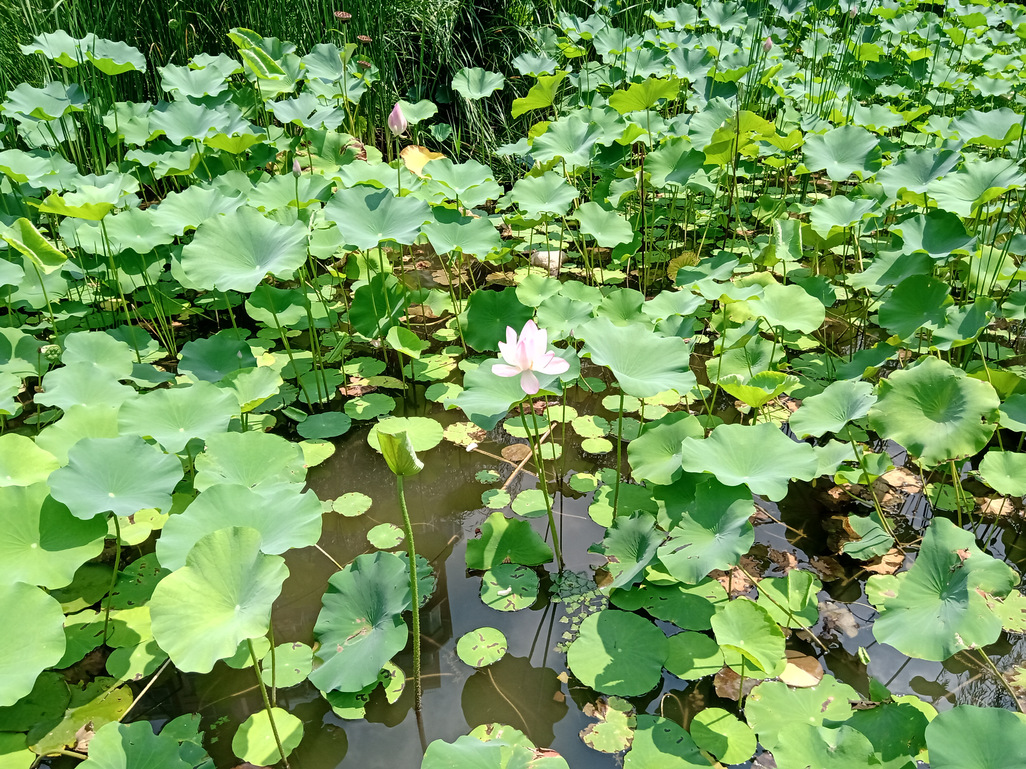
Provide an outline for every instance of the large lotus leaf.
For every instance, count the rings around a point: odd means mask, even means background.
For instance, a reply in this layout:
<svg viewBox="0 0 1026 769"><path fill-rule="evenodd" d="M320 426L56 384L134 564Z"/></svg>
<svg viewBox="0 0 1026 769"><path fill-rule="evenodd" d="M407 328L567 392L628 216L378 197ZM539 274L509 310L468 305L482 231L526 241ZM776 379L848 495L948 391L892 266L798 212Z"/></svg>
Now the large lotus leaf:
<svg viewBox="0 0 1026 769"><path fill-rule="evenodd" d="M331 577L314 630L315 635L321 644L314 657L321 663L309 676L310 681L321 691L357 692L377 682L379 673L386 662L406 646L409 630L400 615L411 606L408 566L398 555L381 551L359 556L349 565Z"/></svg>
<svg viewBox="0 0 1026 769"><path fill-rule="evenodd" d="M612 593L611 602L617 607L632 611L642 609L649 613L652 617L670 622L685 630L702 631L711 629L710 621L718 606L728 600L725 588L716 580L708 578L695 585L676 583L669 585L656 585L646 582L629 591L617 590Z"/></svg>
<svg viewBox="0 0 1026 769"><path fill-rule="evenodd" d="M451 402L461 409L474 424L486 430L491 430L506 416L512 406L522 401L525 396L519 377L502 377L492 372L492 367L503 362L498 359L485 362L465 375L463 389ZM543 374L538 376L541 391L559 392L560 376Z"/></svg>
<svg viewBox="0 0 1026 769"><path fill-rule="evenodd" d="M796 723L805 723L817 727L827 721L836 722L845 721L853 712L850 703L859 701L860 697L849 685L838 682L832 675L827 675L813 688L792 688L780 681L767 681L760 684L752 691L746 702L745 714L748 722L756 732L762 745L774 751L780 743L783 735L789 732Z"/></svg>
<svg viewBox="0 0 1026 769"><path fill-rule="evenodd" d="M136 356L128 343L104 332L78 332L67 335L63 340L64 348L62 355L62 362L67 365L86 365L94 367L115 379L125 379L131 376Z"/></svg>
<svg viewBox="0 0 1026 769"><path fill-rule="evenodd" d="M511 727L497 724L488 724L477 727L468 735L459 736L452 744L437 739L428 745L420 769L569 769L566 760L551 750L539 751L523 733Z"/></svg>
<svg viewBox="0 0 1026 769"><path fill-rule="evenodd" d="M68 462L68 450L83 438L110 438L117 437L117 414L119 410L119 404L98 403L90 406L76 405L65 411L61 419L43 429L36 439L37 445L54 455L62 466Z"/></svg>
<svg viewBox="0 0 1026 769"><path fill-rule="evenodd" d="M785 644L783 631L764 608L747 598L738 598L719 607L710 621L716 641L724 652L728 664L738 672L750 675L758 673L758 677L774 677L783 672L785 665Z"/></svg>
<svg viewBox="0 0 1026 769"><path fill-rule="evenodd" d="M668 540L658 548L659 559L666 571L675 578L688 584L697 584L715 569L728 569L737 564L741 556L750 549L754 541L754 530L748 519L756 512L750 491L742 487L725 485L714 479L710 479L698 486L695 498L684 510L678 524L670 530Z"/></svg>
<svg viewBox="0 0 1026 769"><path fill-rule="evenodd" d="M975 237L969 235L959 217L946 211L932 210L925 214L919 214L892 225L891 231L897 233L902 239L902 254L909 254L919 252L925 252L933 259L944 262L954 253L969 253L975 242Z"/></svg>
<svg viewBox="0 0 1026 769"><path fill-rule="evenodd" d="M933 468L946 461L976 454L984 448L994 432L998 415L999 399L994 389L989 383L968 377L965 372L937 358L928 355L912 368L896 372L879 383L879 400L870 410L868 416L870 427L885 439L896 441L924 466Z"/></svg>
<svg viewBox="0 0 1026 769"><path fill-rule="evenodd" d="M925 729L931 769L1018 769L1026 764L1026 724L1019 715L997 707L980 707L962 704L937 715Z"/></svg>
<svg viewBox="0 0 1026 769"><path fill-rule="evenodd" d="M152 131L151 138L164 134L172 144L179 145L193 141L203 141L212 133L226 129L232 120L228 112L224 107L209 107L186 100L167 103L159 103L149 114L150 127Z"/></svg>
<svg viewBox="0 0 1026 769"><path fill-rule="evenodd" d="M227 215L245 204L245 197L241 194L230 195L221 190L193 185L179 192L169 192L158 205L150 209L152 224L169 235L180 236L190 229L196 229L204 222L221 214Z"/></svg>
<svg viewBox="0 0 1026 769"><path fill-rule="evenodd" d="M76 363L51 370L43 379L44 390L36 395L35 402L44 405L55 406L66 411L78 406L87 407L100 403L118 406L135 396L136 392L132 387L119 383L111 374L90 363Z"/></svg>
<svg viewBox="0 0 1026 769"><path fill-rule="evenodd" d="M684 185L694 176L704 170L705 154L693 148L686 139L673 137L663 142L645 157L645 171L650 174L652 185L660 189L678 189Z"/></svg>
<svg viewBox="0 0 1026 769"><path fill-rule="evenodd" d="M717 426L707 439L685 438L682 449L682 465L684 470L695 473L710 472L722 483L729 486L746 484L753 493L765 496L776 502L786 496L790 479L810 480L815 476L818 464L813 447L790 439L770 422L752 425L731 424Z"/></svg>
<svg viewBox="0 0 1026 769"><path fill-rule="evenodd" d="M821 766L833 769L860 769L879 764L874 758L875 749L869 739L855 728L846 724L828 727L797 723L782 733L774 752L777 765L784 768Z"/></svg>
<svg viewBox="0 0 1026 769"><path fill-rule="evenodd" d="M284 483L302 484L307 476L302 449L276 434L255 432L237 433L229 432L208 436L205 450L196 457L194 486L199 492L217 484L238 484L249 488Z"/></svg>
<svg viewBox="0 0 1026 769"><path fill-rule="evenodd" d="M32 691L37 677L42 671L58 663L64 655L66 644L64 629L64 614L57 600L38 587L20 582L0 582L0 613L8 630L0 634L0 708L12 705Z"/></svg>
<svg viewBox="0 0 1026 769"><path fill-rule="evenodd" d="M585 341L583 354L590 355L592 362L608 367L625 393L642 398L647 398L672 389L682 394L688 394L696 383L694 375L688 368L690 349L687 343L681 338L659 336L644 324L614 325L608 318L596 318L582 327L579 334Z"/></svg>
<svg viewBox="0 0 1026 769"><path fill-rule="evenodd" d="M154 638L180 671L208 673L217 661L231 657L245 641L263 636L268 632L271 609L289 572L282 558L260 553L261 535L256 530L244 527L219 528L201 538L189 553L185 566L167 576L158 583L149 602Z"/></svg>
<svg viewBox="0 0 1026 769"><path fill-rule="evenodd" d="M75 517L85 520L108 511L120 516L130 516L142 509L154 508L165 511L171 507L171 493L184 474L181 462L176 456L166 454L137 436L122 436L115 438L84 438L68 451L69 461L67 465L54 471L48 481L53 498L64 503Z"/></svg>
<svg viewBox="0 0 1026 769"><path fill-rule="evenodd" d="M581 205L575 213L574 217L578 222L582 233L594 239L599 246L605 248L611 248L631 242L635 235L634 231L630 223L620 214L615 211L605 209L596 202L590 201Z"/></svg>
<svg viewBox="0 0 1026 769"><path fill-rule="evenodd" d="M389 189L380 190L365 186L337 190L324 208L324 214L327 221L334 222L347 243L357 248L367 250L377 248L382 241L393 241L407 245L414 243L422 225L430 219L429 206L422 201L409 197L395 197Z"/></svg>
<svg viewBox="0 0 1026 769"><path fill-rule="evenodd" d="M514 184L509 196L526 218L539 219L554 215L560 216L565 214L573 201L579 194L579 190L567 183L564 176L551 170L538 176L523 177Z"/></svg>
<svg viewBox="0 0 1026 769"><path fill-rule="evenodd" d="M552 550L533 529L527 520L507 519L501 512L494 512L481 525L481 537L467 541L466 564L468 569L487 570L500 563L507 562L529 566L534 566L550 562L553 558Z"/></svg>
<svg viewBox="0 0 1026 769"><path fill-rule="evenodd" d="M465 67L454 75L452 82L452 88L464 98L470 100L479 100L487 97L497 90L501 90L504 86L505 79L501 73L487 71L479 67L469 68Z"/></svg>
<svg viewBox="0 0 1026 769"><path fill-rule="evenodd" d="M916 150L912 149L901 152L895 162L881 170L876 176L876 180L890 196L896 196L903 188L919 194L926 192L930 183L950 172L961 159L960 153L954 150L939 150L931 148Z"/></svg>
<svg viewBox="0 0 1026 769"><path fill-rule="evenodd" d="M953 302L948 284L929 275L913 275L902 280L890 294L879 310L879 324L891 333L906 339L910 337L923 327L934 329L944 324L947 309Z"/></svg>
<svg viewBox="0 0 1026 769"><path fill-rule="evenodd" d="M1026 495L1026 454L990 449L979 464L979 473L983 480L992 488L1000 494L1015 496L1021 496Z"/></svg>
<svg viewBox="0 0 1026 769"><path fill-rule="evenodd" d="M201 99L206 96L217 96L229 88L226 75L214 67L195 68L186 65L182 66L169 64L159 69L161 90L193 99Z"/></svg>
<svg viewBox="0 0 1026 769"><path fill-rule="evenodd" d="M627 89L615 91L609 98L609 105L621 114L652 109L662 102L676 100L680 87L680 81L672 77L667 79L649 78L639 83L632 83Z"/></svg>
<svg viewBox="0 0 1026 769"><path fill-rule="evenodd" d="M681 462L682 458L681 448L684 438L701 438L704 434L704 429L696 417L685 412L674 412L658 420L646 424L641 435L628 444L628 457L634 479L640 481L647 481L660 485L668 485L678 478L682 472Z"/></svg>
<svg viewBox="0 0 1026 769"><path fill-rule="evenodd" d="M581 624L578 635L567 649L567 664L576 677L585 685L599 692L624 696L634 696L646 693L659 683L668 652L667 640L663 632L649 621L636 614L605 608L588 616Z"/></svg>
<svg viewBox="0 0 1026 769"><path fill-rule="evenodd" d="M32 439L26 436L14 433L8 433L0 436L0 487L15 486L28 486L45 480L60 466L55 456L36 445Z"/></svg>
<svg viewBox="0 0 1026 769"><path fill-rule="evenodd" d="M812 210L809 219L811 228L823 239L827 239L837 231L855 227L856 233L860 232L866 217L880 208L877 201L870 198L850 198L839 195L819 202Z"/></svg>
<svg viewBox="0 0 1026 769"><path fill-rule="evenodd" d="M395 435L399 432L405 432L414 451L425 452L435 447L442 441L444 434L443 426L435 419L428 417L400 417L392 416L381 420L373 426L367 437L368 444L377 451L382 452L377 436L379 429Z"/></svg>
<svg viewBox="0 0 1026 769"><path fill-rule="evenodd" d="M249 345L228 332L222 332L209 337L191 340L183 346L177 371L195 381L219 382L229 375L239 370L256 366L257 362Z"/></svg>
<svg viewBox="0 0 1026 769"><path fill-rule="evenodd" d="M700 750L689 733L678 724L670 719L651 715L638 716L630 751L624 757L624 769L707 769L714 764Z"/></svg>
<svg viewBox="0 0 1026 769"><path fill-rule="evenodd" d="M874 575L867 582L867 593L880 614L873 626L874 637L908 655L922 659L941 661L964 649L984 646L997 640L1001 632L1002 620L988 604L987 595L1005 596L1018 583L1018 577L1010 567L979 549L974 536L944 518L935 517L926 532L920 551L911 569L899 575Z"/></svg>
<svg viewBox="0 0 1026 769"><path fill-rule="evenodd" d="M179 754L180 746L178 740L168 734L155 735L149 721L141 721L130 724L111 722L100 727L89 742L89 758L80 765L85 769L193 769Z"/></svg>
<svg viewBox="0 0 1026 769"><path fill-rule="evenodd" d="M120 432L153 439L170 453L182 452L193 437L203 439L225 432L232 417L238 413L238 402L233 394L207 382L200 381L190 386L155 390L145 393L123 405L117 418Z"/></svg>
<svg viewBox="0 0 1026 769"><path fill-rule="evenodd" d="M423 175L433 181L432 190L437 190L448 199L458 200L464 208L480 206L489 200L497 199L502 193L502 188L494 181L492 169L471 159L462 163L453 163L450 159L443 157L429 160L423 168ZM433 213L437 219L441 211L436 207ZM487 217L480 220L488 223Z"/></svg>
<svg viewBox="0 0 1026 769"><path fill-rule="evenodd" d="M843 126L829 130L823 134L807 136L804 145L804 163L810 171L825 170L829 179L836 182L845 181L851 174L856 173L863 179L879 170L881 154L879 146L879 139L865 129L857 126Z"/></svg>
<svg viewBox="0 0 1026 769"><path fill-rule="evenodd" d="M1022 116L1007 107L984 112L974 109L968 110L952 121L950 129L957 134L959 139L967 144L979 144L994 148L1005 146L1022 135Z"/></svg>
<svg viewBox="0 0 1026 769"><path fill-rule="evenodd" d="M965 218L971 217L976 209L991 202L1007 191L1021 187L1026 181L1016 162L1008 159L995 158L991 160L974 159L966 161L962 168L946 175L928 186L928 193L939 208L953 213Z"/></svg>
<svg viewBox="0 0 1026 769"><path fill-rule="evenodd" d="M533 140L531 155L544 164L557 160L569 171L587 167L591 162L594 149L601 136L601 130L597 124L586 120L575 114L550 122L545 132Z"/></svg>
<svg viewBox="0 0 1026 769"><path fill-rule="evenodd" d="M43 120L54 120L72 112L81 112L87 103L88 98L86 92L77 84L67 85L55 79L42 87L36 87L24 82L7 92L5 101L0 104L0 113L13 116L21 116Z"/></svg>
<svg viewBox="0 0 1026 769"><path fill-rule="evenodd" d="M778 327L810 334L817 330L825 319L825 308L820 300L812 296L799 286L791 284L785 285L771 283L765 287L762 296L746 301L754 315L764 318L771 327Z"/></svg>
<svg viewBox="0 0 1026 769"><path fill-rule="evenodd" d="M497 229L485 218L462 217L458 220L442 222L433 221L423 226L423 231L435 252L440 255L458 252L463 254L476 256L480 259L484 259L493 251L502 247L502 241ZM476 292L470 295L472 299L483 292Z"/></svg>
<svg viewBox="0 0 1026 769"><path fill-rule="evenodd" d="M51 589L63 587L73 582L76 570L83 564L101 554L107 530L107 523L100 518L84 521L72 516L65 506L49 497L49 489L45 483L37 483L30 486L0 488L0 581L28 583Z"/></svg>
<svg viewBox="0 0 1026 769"><path fill-rule="evenodd" d="M799 384L799 378L777 371L762 371L748 377L744 377L736 374L723 374L715 382L720 388L736 399L756 409L760 408L770 401L782 394L792 389Z"/></svg>
<svg viewBox="0 0 1026 769"><path fill-rule="evenodd" d="M506 327L511 327L518 333L533 316L533 309L522 304L519 300L513 287L497 291L477 291L472 293L467 304L465 320L461 322L464 338L469 345L479 351L498 351L498 342L506 339Z"/></svg>
<svg viewBox="0 0 1026 769"><path fill-rule="evenodd" d="M877 399L871 383L854 380L841 380L832 383L820 393L803 400L801 406L789 419L789 425L794 434L801 438L812 436L820 437L828 433L838 433L851 422L865 417Z"/></svg>
<svg viewBox="0 0 1026 769"><path fill-rule="evenodd" d="M167 522L157 543L157 555L163 567L174 571L186 563L188 554L198 540L215 530L229 526L242 526L254 529L260 534L259 550L264 553L279 555L291 549L313 546L321 535L322 505L313 492L301 493L299 484L278 483L250 488L245 486L224 484L209 486L182 512L171 517Z"/></svg>
<svg viewBox="0 0 1026 769"><path fill-rule="evenodd" d="M405 312L409 302L409 295L405 288L393 274L375 273L368 282L358 287L354 293L350 308L349 319L356 331L367 337L377 338L385 335L390 328L394 327Z"/></svg>
<svg viewBox="0 0 1026 769"><path fill-rule="evenodd" d="M242 207L232 212L204 222L197 229L194 239L182 249L181 267L187 278L201 288L223 291L234 290L248 293L254 290L268 273L283 279L290 279L307 257L307 227L300 222L289 225L271 221L252 208Z"/></svg>
<svg viewBox="0 0 1026 769"><path fill-rule="evenodd" d="M603 586L608 589L629 587L641 579L642 573L655 557L657 549L663 538L663 534L657 530L655 517L645 512L639 512L633 515L617 517L606 531L601 543L590 548L588 552L596 552L605 556L609 562L603 567L610 573L611 581Z"/></svg>

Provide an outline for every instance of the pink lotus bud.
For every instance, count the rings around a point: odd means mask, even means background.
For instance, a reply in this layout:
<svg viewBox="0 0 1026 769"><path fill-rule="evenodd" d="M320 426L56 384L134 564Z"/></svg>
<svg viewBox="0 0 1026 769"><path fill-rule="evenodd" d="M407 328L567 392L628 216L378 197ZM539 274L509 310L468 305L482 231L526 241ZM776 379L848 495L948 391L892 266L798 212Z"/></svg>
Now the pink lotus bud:
<svg viewBox="0 0 1026 769"><path fill-rule="evenodd" d="M387 125L390 131L397 137L404 133L408 127L408 122L403 113L398 103L394 107L387 119Z"/></svg>
<svg viewBox="0 0 1026 769"><path fill-rule="evenodd" d="M295 177L300 177L302 173L302 167L298 158L299 157L295 157L293 161L292 168L292 172Z"/></svg>
<svg viewBox="0 0 1026 769"><path fill-rule="evenodd" d="M772 50L773 44L771 37L766 37L763 43L763 49L765 53L769 53Z"/></svg>

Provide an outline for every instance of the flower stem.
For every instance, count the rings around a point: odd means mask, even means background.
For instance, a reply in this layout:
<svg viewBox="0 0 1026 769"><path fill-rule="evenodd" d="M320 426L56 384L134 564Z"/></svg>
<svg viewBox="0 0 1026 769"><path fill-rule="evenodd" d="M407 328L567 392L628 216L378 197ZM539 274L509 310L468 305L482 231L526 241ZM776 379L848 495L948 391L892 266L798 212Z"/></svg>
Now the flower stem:
<svg viewBox="0 0 1026 769"><path fill-rule="evenodd" d="M266 687L263 681L260 670L253 643L251 639L247 639L247 643L254 670L267 714L272 733L277 747L283 763L286 769L290 769L286 754L277 729Z"/></svg>
<svg viewBox="0 0 1026 769"><path fill-rule="evenodd" d="M552 534L553 546L557 560L559 570L563 571L564 565L558 533L553 514L551 502L547 487L547 476L545 471L541 454L540 440L538 436L537 423L536 419L532 419L533 430L528 427L522 401L519 406L521 419L524 429L527 434L533 457L538 471L539 487L541 488L546 509L550 530Z"/></svg>
<svg viewBox="0 0 1026 769"><path fill-rule="evenodd" d="M409 559L410 579L410 588L412 603L412 613L413 656L415 693L415 710L419 712L421 708L422 697L421 662L420 600L419 602L416 556L416 551L412 524L407 508L404 491L404 476L396 475L398 499L403 521Z"/></svg>

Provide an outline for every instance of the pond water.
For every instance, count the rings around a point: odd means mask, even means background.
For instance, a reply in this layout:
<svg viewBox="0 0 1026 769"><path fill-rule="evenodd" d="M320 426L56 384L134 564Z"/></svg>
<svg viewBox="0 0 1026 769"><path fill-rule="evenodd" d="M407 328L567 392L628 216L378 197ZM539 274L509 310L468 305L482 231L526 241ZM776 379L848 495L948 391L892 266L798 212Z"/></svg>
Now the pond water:
<svg viewBox="0 0 1026 769"><path fill-rule="evenodd" d="M582 709L597 696L568 675L563 652L556 648L571 625L567 605L540 599L533 607L515 612L498 612L481 603L481 575L466 572L465 545L492 510L482 506L481 493L502 484L513 469L510 463L445 442L421 456L426 468L405 485L419 553L432 563L438 586L422 612L424 699L420 724L413 709L412 681L396 704L388 704L379 687L368 705L365 721L340 720L310 683L278 691L278 704L304 720L306 737L289 760L294 769L329 769L333 767L419 767L424 746L435 738L450 741L481 723L502 722L523 730L535 744L559 751L575 769L622 766L622 758L589 749L578 734L593 721ZM915 694L943 710L958 704L1011 707L1011 699L978 661L957 656L942 664L913 660L873 640L870 622L875 613L863 592L868 573L856 562L835 558L828 544L832 512L822 503L822 489L793 482L790 494L778 504L757 500L756 543L742 564L750 572L779 577L790 566L810 567L822 577L821 620L815 628L827 650L794 635L787 647L818 658L826 670L865 695L871 675L895 694ZM372 549L365 534L376 523L401 523L393 479L380 456L367 445L365 427L338 439L335 455L309 473L309 485L326 501L356 490L374 499L369 511L354 519L326 513L320 547L289 552L287 562L292 575L273 611L274 642L311 641L327 580L341 565ZM163 674L134 715L159 722L184 712L200 712L210 741L209 750L219 767L236 767L230 741L239 723L263 707L251 669L235 670L219 663L210 675ZM564 484L553 499L567 569L589 577L605 559L586 550L601 539L604 530L587 515L592 494L578 494ZM718 694L712 678L688 684L665 672L661 688L633 701L639 712L661 713L687 725L694 714L710 705L736 711L737 703ZM500 629L508 639L509 651L500 662L477 671L459 661L454 648L462 634L485 625ZM1010 523L980 529L977 535L1021 569L1026 565L1026 539ZM565 480L574 472L593 472L615 465L615 454L585 455L568 430L562 458L555 463ZM906 542L914 538L929 510L921 493L906 498L899 514L907 520ZM1026 657L1021 639L1012 645L1003 638L989 649L1002 670ZM497 456L503 445L518 442L499 427L480 443L480 449ZM407 407L407 415L429 413L444 423L459 421L460 415L423 402L416 408ZM511 494L537 486L535 477L521 471L507 487ZM481 470L497 470L502 480L484 485L474 476ZM409 648L395 660L405 671L413 670ZM605 413L597 403L581 403L581 413ZM531 521L544 534L546 518ZM554 564L547 565L549 579L555 572Z"/></svg>

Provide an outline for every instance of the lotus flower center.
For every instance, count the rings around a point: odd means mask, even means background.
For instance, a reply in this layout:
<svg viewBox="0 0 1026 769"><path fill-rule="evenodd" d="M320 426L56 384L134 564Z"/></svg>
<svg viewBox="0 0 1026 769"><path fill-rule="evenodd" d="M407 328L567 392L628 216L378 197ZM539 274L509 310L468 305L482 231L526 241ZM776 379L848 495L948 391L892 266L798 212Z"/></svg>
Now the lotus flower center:
<svg viewBox="0 0 1026 769"><path fill-rule="evenodd" d="M112 492L108 493L108 495L109 498L114 498L115 496L116 495Z"/></svg>

